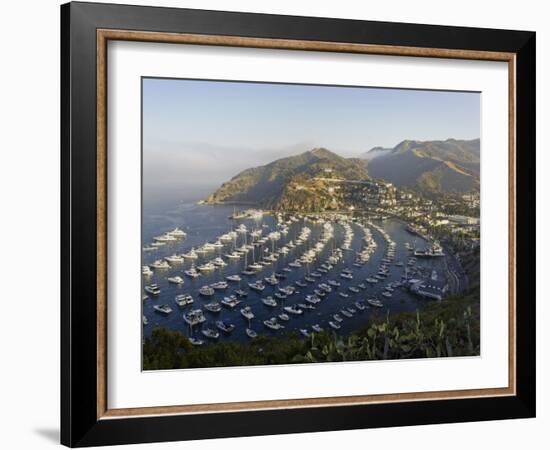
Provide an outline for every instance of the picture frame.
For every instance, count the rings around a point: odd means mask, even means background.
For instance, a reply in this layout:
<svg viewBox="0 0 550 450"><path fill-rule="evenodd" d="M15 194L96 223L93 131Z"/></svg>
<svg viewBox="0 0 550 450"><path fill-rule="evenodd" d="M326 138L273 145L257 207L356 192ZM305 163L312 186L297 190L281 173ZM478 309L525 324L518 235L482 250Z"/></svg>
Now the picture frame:
<svg viewBox="0 0 550 450"><path fill-rule="evenodd" d="M535 143L535 36L534 32L227 12L72 2L61 6L61 363L61 444L73 447L339 430L534 417L536 408L535 393ZM285 50L414 57L498 61L507 62L509 71L508 226L509 284L508 288L509 382L506 388L278 400L163 406L151 405L146 408L111 409L107 403L107 241L107 170L107 45L108 41L125 41Z"/></svg>

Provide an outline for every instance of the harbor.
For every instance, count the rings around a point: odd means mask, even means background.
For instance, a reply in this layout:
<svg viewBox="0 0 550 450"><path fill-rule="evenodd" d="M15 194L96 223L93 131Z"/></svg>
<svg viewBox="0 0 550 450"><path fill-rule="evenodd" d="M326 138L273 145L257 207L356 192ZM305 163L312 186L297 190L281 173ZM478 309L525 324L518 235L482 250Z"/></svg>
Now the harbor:
<svg viewBox="0 0 550 450"><path fill-rule="evenodd" d="M153 329L158 326L181 332L195 345L208 345L221 341L245 342L262 335L276 336L294 332L306 337L323 330L329 330L345 335L366 326L371 318L418 310L428 302L441 300L447 294L449 271L448 256L438 242L413 231L407 223L390 217L374 217L335 213L303 214L237 209L234 205L200 205L189 202L163 214L143 215L142 248L142 325L144 338L150 336Z"/></svg>

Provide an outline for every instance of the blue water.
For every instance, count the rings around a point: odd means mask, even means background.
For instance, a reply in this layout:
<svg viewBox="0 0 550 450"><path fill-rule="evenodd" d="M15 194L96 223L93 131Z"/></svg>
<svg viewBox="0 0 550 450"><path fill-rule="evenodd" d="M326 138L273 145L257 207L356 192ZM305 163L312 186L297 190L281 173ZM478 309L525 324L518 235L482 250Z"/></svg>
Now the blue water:
<svg viewBox="0 0 550 450"><path fill-rule="evenodd" d="M190 335L189 327L183 320L182 315L191 309L202 308L208 321L201 326L215 329L215 321L222 320L235 324L237 328L229 335L220 332L220 341L228 340L243 341L250 340L244 332L249 323L240 313L241 307L250 306L255 315L250 325L258 334L279 335L304 328L311 330L311 325L318 324L325 329L333 330L327 325L333 314L348 306L358 309L352 304L356 301L375 297L384 303L384 308L368 308L364 311L357 310L353 318L341 316L344 320L338 333L347 334L366 325L371 317L406 311L413 311L426 304L426 300L420 299L403 288L397 288L390 299L381 296L384 287L392 281L400 281L405 269L409 253L404 243L414 243L421 248L424 244L422 239L409 233L402 222L391 219L372 222L382 227L396 244L395 260L390 267L390 276L376 284L365 283L365 279L376 274L387 249L387 245L380 232L370 227L377 246L368 263L359 268L354 266L355 252L361 250L364 234L359 226L352 224L354 235L351 251L344 251L344 258L315 283L308 283L306 288L297 287L294 282L302 279L307 274L305 265L301 268L294 268L290 273L281 271L288 264L301 256L307 248L307 244L291 249L288 254L280 257L277 262L252 276L241 275L241 283L230 283L227 291L217 291L213 297L201 297L198 292L201 286L224 280L227 275L240 274L244 268L244 257L238 260L225 259L227 266L191 279L182 272L193 264L190 260L180 264L172 264L171 270L154 270L154 275L144 279L144 285L157 282L162 292L156 297L149 295L147 300L143 301L143 314L148 318L148 325L142 327L144 336L149 336L155 326L161 326ZM154 237L178 227L187 233L186 239L166 245L153 252L143 252L143 265L176 253L180 255L207 242L214 242L216 238L243 222L249 230L264 227L263 237L276 229L276 217L266 215L260 220L249 219L234 221L228 218L234 211L233 206L217 206L189 204L182 204L163 213L144 214L142 231L143 245L148 247ZM264 326L263 321L283 312L283 307L303 303L306 295L312 293L319 283L326 282L330 279L337 280L342 284L317 303L315 310L305 310L301 316L290 315L290 321L278 321L286 328L275 332ZM266 284L265 290L260 293L250 290L247 283L270 276L274 271L286 274L286 279L281 280L279 286L293 285L299 292L282 301L277 299L279 305L274 308L264 305L260 299L274 294L278 288ZM225 307L217 314L205 310L202 305L215 300L219 302L239 288L248 291L248 296L241 298L242 303L232 310ZM290 240L295 240L304 225L311 227L310 246L319 240L323 225L300 221L291 225L288 234L275 243L275 247L281 247ZM344 238L343 225L334 224L334 238L328 242L323 251L309 267L310 273L322 264L334 249L342 245ZM444 261L437 259L419 259L417 264L420 274L428 278L434 268L442 278ZM233 243L229 242L222 248L201 256L193 262L196 266L232 250ZM184 292L193 296L194 303L180 309L174 300L175 296ZM174 310L168 316L156 312L152 306L166 303ZM179 274L186 282L180 286L169 283L165 278ZM353 279L349 280L339 277L344 267L353 270ZM367 288L356 294L349 291L348 286L357 286L363 282ZM195 326L192 334L203 339L200 326ZM350 298L343 298L337 294L342 291L348 293ZM244 239L240 233L236 247L242 245ZM396 266L397 261L404 261L405 267ZM250 265L252 257L251 251L247 259ZM259 250L255 248L255 257L258 258ZM271 241L265 245L271 249Z"/></svg>

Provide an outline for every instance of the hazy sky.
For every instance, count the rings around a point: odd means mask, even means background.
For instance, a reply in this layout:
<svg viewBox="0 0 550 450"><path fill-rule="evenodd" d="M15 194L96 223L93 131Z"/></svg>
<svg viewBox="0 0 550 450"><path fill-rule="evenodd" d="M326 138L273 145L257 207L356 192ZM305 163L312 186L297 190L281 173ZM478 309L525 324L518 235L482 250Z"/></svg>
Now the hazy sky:
<svg viewBox="0 0 550 450"><path fill-rule="evenodd" d="M190 199L202 196L244 168L267 163L275 159L308 150L315 147L325 147L343 156L356 156L375 146L392 147L405 139L429 140L453 138L460 139L480 138L480 94L474 93L318 86L145 78L143 82L143 130L144 194L154 196L168 190Z"/></svg>

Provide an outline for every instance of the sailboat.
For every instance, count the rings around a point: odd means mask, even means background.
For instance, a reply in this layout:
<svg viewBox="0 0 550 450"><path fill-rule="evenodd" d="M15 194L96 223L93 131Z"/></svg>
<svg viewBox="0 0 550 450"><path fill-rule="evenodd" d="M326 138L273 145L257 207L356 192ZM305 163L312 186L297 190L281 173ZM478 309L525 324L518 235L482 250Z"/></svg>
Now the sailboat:
<svg viewBox="0 0 550 450"><path fill-rule="evenodd" d="M241 273L244 275L249 276L254 275L256 272L248 267L247 259L248 257L248 250L244 252L245 257L244 264L244 269ZM246 235L245 237L245 242L246 240Z"/></svg>

